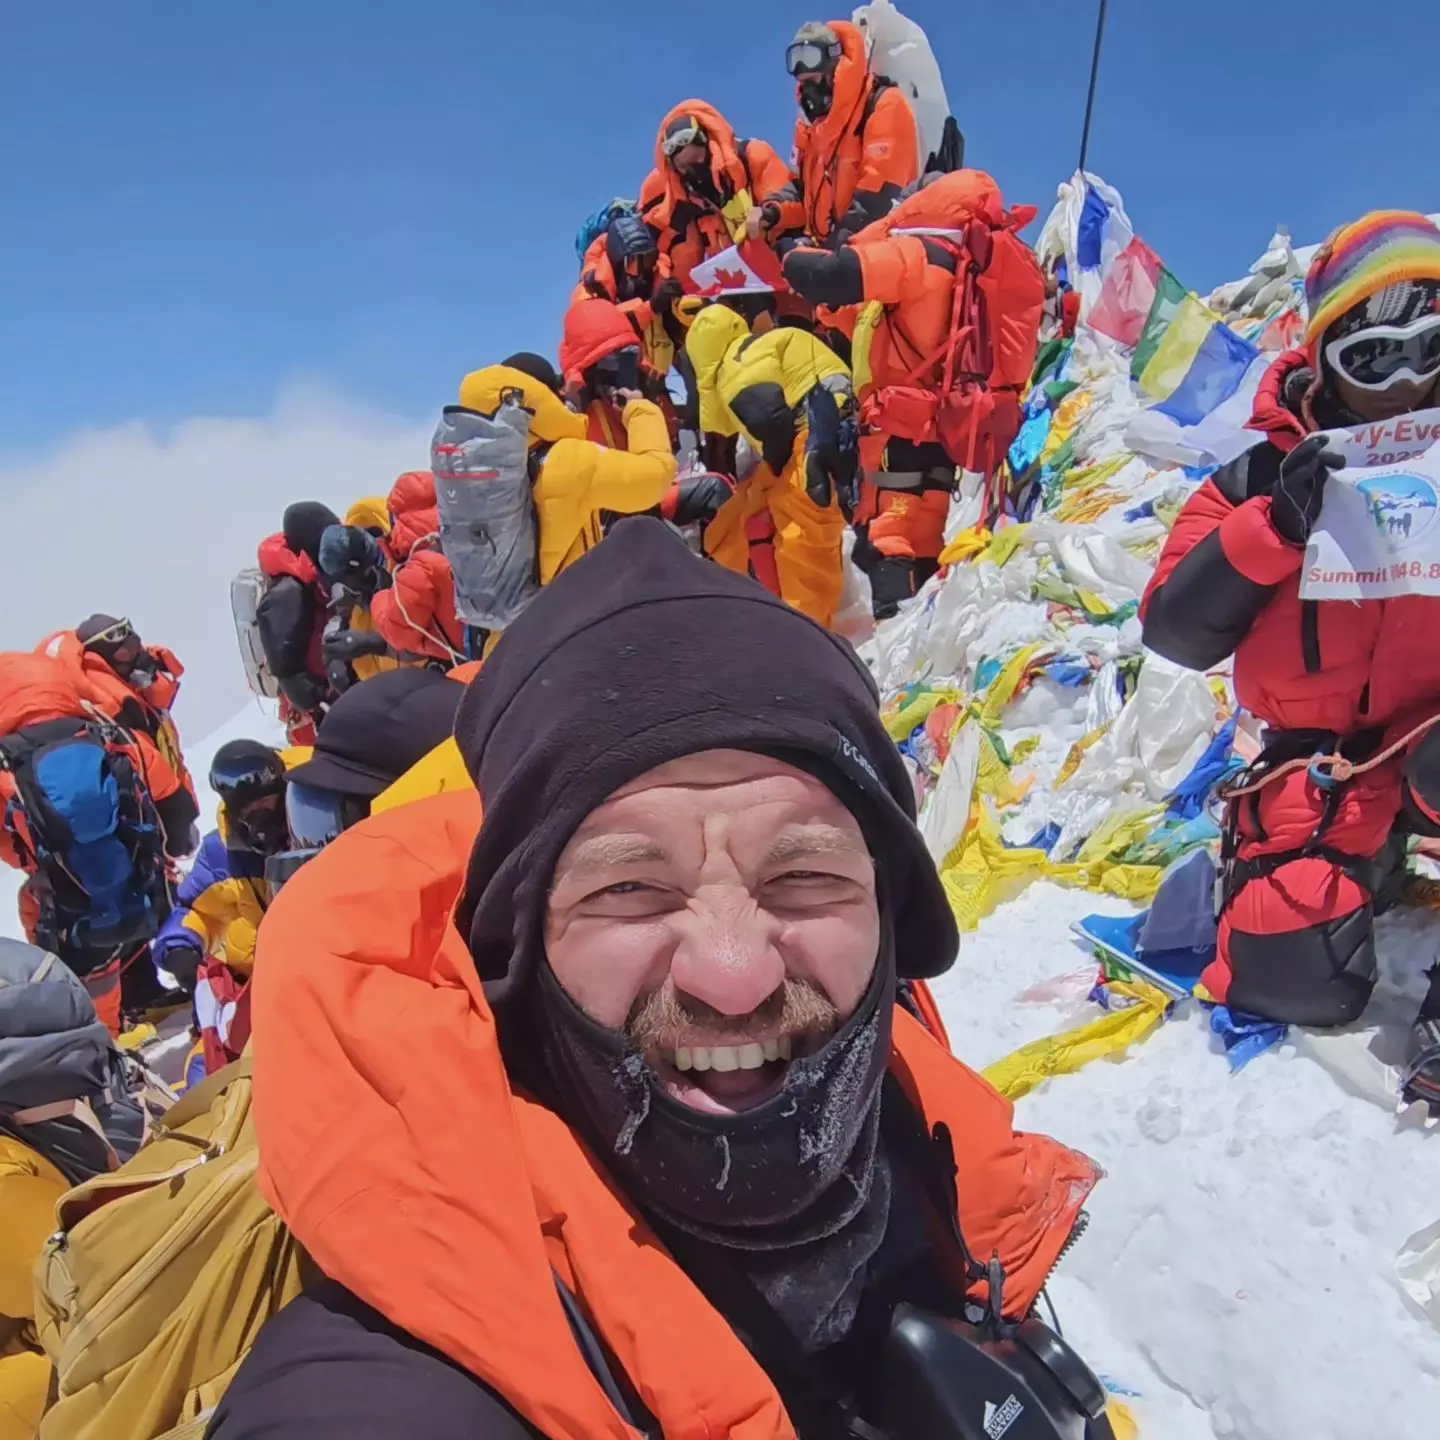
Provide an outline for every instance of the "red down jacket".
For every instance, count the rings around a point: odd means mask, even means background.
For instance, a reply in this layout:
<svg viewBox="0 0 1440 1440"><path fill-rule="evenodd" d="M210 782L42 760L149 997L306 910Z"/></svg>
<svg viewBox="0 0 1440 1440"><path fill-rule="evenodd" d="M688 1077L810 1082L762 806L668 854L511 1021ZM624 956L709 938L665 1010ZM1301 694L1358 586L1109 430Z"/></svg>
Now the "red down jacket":
<svg viewBox="0 0 1440 1440"><path fill-rule="evenodd" d="M464 626L457 613L453 569L439 546L440 522L433 475L428 470L402 473L387 498L392 522L388 543L394 563L392 587L377 592L369 607L375 628L401 657L418 656L452 664L464 651Z"/></svg>
<svg viewBox="0 0 1440 1440"><path fill-rule="evenodd" d="M1212 475L1187 502L1174 526L1142 603L1145 645L1172 660L1195 669L1209 669L1233 653L1236 695L1244 707L1278 730L1328 730L1344 735L1430 714L1440 703L1440 653L1432 627L1440 626L1440 598L1411 597L1350 603L1303 601L1298 596L1304 550L1284 540L1270 524L1271 493L1282 458L1312 429L1345 421L1324 414L1324 396L1315 394L1308 355L1294 350L1279 357L1261 385L1250 424L1268 438Z"/></svg>

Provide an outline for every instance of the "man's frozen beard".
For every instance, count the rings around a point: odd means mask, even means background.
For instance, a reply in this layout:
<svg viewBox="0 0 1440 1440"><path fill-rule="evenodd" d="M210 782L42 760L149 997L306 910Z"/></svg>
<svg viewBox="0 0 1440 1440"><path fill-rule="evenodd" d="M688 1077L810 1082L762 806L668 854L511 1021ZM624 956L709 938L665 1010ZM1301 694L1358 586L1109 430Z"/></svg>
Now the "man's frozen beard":
<svg viewBox="0 0 1440 1440"><path fill-rule="evenodd" d="M745 1017L729 1016L680 991L669 981L635 1004L625 1034L635 1049L648 1057L662 1056L666 1062L673 1063L676 1051L704 1045L708 1033L718 1047L735 1048L730 1038L741 1028L771 1030L782 1040L789 1060L798 1046L802 1055L807 1044L817 1046L839 1026L839 1012L822 990L811 982L788 977L760 1006ZM676 1068L683 1070L710 1068L681 1062ZM777 1057L772 1055L766 1061L774 1063Z"/></svg>
<svg viewBox="0 0 1440 1440"><path fill-rule="evenodd" d="M545 964L541 967L540 990L548 1067L567 1117L582 1127L631 1196L644 1208L687 1232L743 1248L774 1248L832 1232L858 1212L866 1197L874 1152L879 1091L888 1058L895 979L891 948L888 943L856 1013L837 1026L838 1011L816 986L789 979L753 1016L728 1018L728 1034L761 1032L755 1016L786 1038L790 1057L761 1061L779 1082L770 1097L733 1115L694 1108L668 1094L660 1072L674 1069L704 1089L705 1076L696 1064L704 1050L706 1068L739 1070L738 1047L727 1045L727 1064L714 1066L714 1050L697 1044L696 1033L720 1033L720 1017L668 984L640 1003L624 1031L614 1031L585 1016ZM688 1074L676 1065L675 1040L692 1037Z"/></svg>

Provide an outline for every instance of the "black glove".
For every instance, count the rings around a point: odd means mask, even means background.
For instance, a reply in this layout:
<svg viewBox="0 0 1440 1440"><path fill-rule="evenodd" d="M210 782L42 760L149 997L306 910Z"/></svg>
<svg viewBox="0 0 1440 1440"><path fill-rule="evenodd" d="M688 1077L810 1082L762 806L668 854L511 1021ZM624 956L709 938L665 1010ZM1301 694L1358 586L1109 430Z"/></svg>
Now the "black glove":
<svg viewBox="0 0 1440 1440"><path fill-rule="evenodd" d="M809 432L805 457L807 493L818 506L827 507L834 495L848 524L853 517L859 500L860 478L858 447L858 424L853 414L853 399L846 391L837 393L823 384L812 389L806 401Z"/></svg>
<svg viewBox="0 0 1440 1440"><path fill-rule="evenodd" d="M336 634L327 634L322 643L322 653L327 662L350 662L359 657L382 655L386 653L388 647L384 637L377 632L345 629Z"/></svg>
<svg viewBox="0 0 1440 1440"><path fill-rule="evenodd" d="M669 314L676 302L685 294L681 281L672 276L664 279L656 286L651 298L652 309L659 314Z"/></svg>
<svg viewBox="0 0 1440 1440"><path fill-rule="evenodd" d="M1305 545L1321 510L1325 485L1330 472L1344 468L1345 459L1329 448L1325 435L1312 435L1284 458L1272 493L1271 524L1282 538L1295 545Z"/></svg>
<svg viewBox="0 0 1440 1440"><path fill-rule="evenodd" d="M784 258L783 271L785 279L802 298L813 304L840 307L862 302L864 298L863 274L859 255L854 249L846 248L837 253L826 250L805 247L793 250Z"/></svg>
<svg viewBox="0 0 1440 1440"><path fill-rule="evenodd" d="M678 483L676 499L670 519L679 526L708 522L734 493L734 481L728 476L711 472L706 472L682 478Z"/></svg>
<svg viewBox="0 0 1440 1440"><path fill-rule="evenodd" d="M323 711L326 691L309 675L297 675L278 680L279 687L293 709L302 714L318 717Z"/></svg>

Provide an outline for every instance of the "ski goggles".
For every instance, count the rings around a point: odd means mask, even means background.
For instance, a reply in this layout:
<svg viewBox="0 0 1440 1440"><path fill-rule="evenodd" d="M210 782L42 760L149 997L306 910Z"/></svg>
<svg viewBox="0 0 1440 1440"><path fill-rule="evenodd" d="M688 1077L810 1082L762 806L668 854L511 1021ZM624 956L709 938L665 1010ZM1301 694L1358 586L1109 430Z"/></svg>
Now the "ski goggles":
<svg viewBox="0 0 1440 1440"><path fill-rule="evenodd" d="M345 830L369 814L369 803L367 798L343 794L292 781L287 787L285 801L286 817L292 841L297 849L320 849L334 841Z"/></svg>
<svg viewBox="0 0 1440 1440"><path fill-rule="evenodd" d="M1406 325L1374 325L1331 341L1324 348L1325 358L1334 371L1359 388L1381 391L1403 381L1424 381L1440 375L1440 314L1429 314Z"/></svg>
<svg viewBox="0 0 1440 1440"><path fill-rule="evenodd" d="M706 134L699 122L692 117L687 117L687 122L683 127L666 134L661 141L661 150L666 159L672 159L683 150L691 145L704 144L706 140Z"/></svg>
<svg viewBox="0 0 1440 1440"><path fill-rule="evenodd" d="M129 618L122 618L84 641L84 649L95 650L109 658L113 664L132 664L140 658L144 645Z"/></svg>
<svg viewBox="0 0 1440 1440"><path fill-rule="evenodd" d="M264 799L278 799L284 784L283 764L277 759L259 755L227 763L212 763L208 777L211 788L219 795L229 809L239 812Z"/></svg>
<svg viewBox="0 0 1440 1440"><path fill-rule="evenodd" d="M120 618L111 625L91 636L84 643L85 648L107 645L112 646L120 646L129 639L138 638L132 623L128 618Z"/></svg>
<svg viewBox="0 0 1440 1440"><path fill-rule="evenodd" d="M839 44L829 44L816 41L797 41L788 47L786 53L786 70L792 77L823 72L841 56Z"/></svg>

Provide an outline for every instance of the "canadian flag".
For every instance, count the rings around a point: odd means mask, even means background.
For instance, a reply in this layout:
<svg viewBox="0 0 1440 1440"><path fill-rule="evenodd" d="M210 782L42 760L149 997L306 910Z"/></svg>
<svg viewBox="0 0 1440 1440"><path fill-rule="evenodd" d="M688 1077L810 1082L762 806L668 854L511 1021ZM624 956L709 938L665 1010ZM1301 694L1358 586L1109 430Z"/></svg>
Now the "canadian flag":
<svg viewBox="0 0 1440 1440"><path fill-rule="evenodd" d="M759 241L747 240L699 263L691 270L690 281L696 293L711 298L724 294L782 292L788 290L778 258L770 247Z"/></svg>

